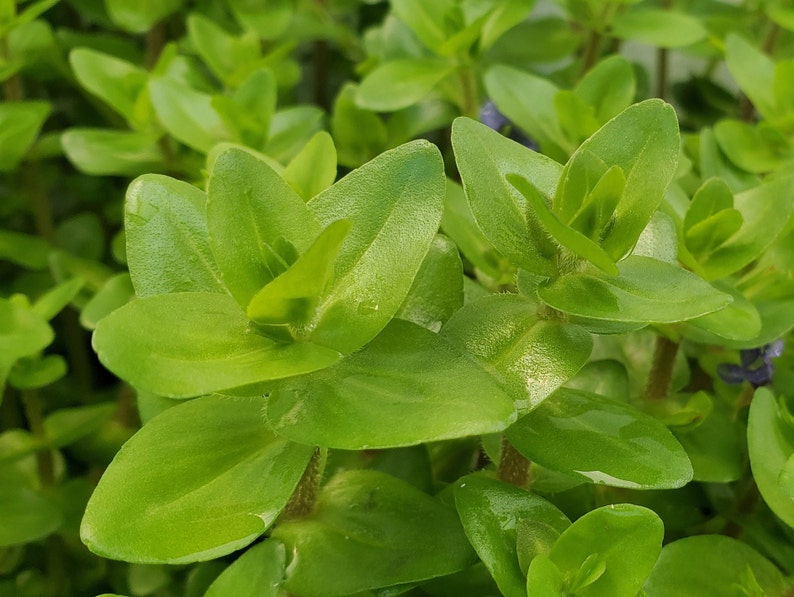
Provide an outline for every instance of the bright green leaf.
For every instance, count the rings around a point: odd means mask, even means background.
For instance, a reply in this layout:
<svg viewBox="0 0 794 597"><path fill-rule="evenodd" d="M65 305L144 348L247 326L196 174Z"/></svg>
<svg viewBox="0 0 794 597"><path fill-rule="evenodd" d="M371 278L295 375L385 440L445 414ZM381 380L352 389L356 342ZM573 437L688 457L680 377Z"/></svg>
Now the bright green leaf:
<svg viewBox="0 0 794 597"><path fill-rule="evenodd" d="M68 159L82 172L95 176L133 176L147 172L162 171L166 168L161 148L158 142L159 135L130 131L119 131L107 129L73 128L64 132L61 137L61 143Z"/></svg>
<svg viewBox="0 0 794 597"><path fill-rule="evenodd" d="M0 102L0 172L9 172L15 170L36 138L40 130L51 110L50 104L42 101Z"/></svg>
<svg viewBox="0 0 794 597"><path fill-rule="evenodd" d="M752 102L755 107L764 117L769 119L774 118L776 110L775 99L773 94L774 84L774 62L762 52L736 33L729 33L725 40L725 62L731 74L741 89Z"/></svg>
<svg viewBox="0 0 794 597"><path fill-rule="evenodd" d="M464 534L455 511L436 499L393 477L374 471L348 471L337 475L322 488L313 513L305 518L282 522L275 530L272 536L283 542L292 559L288 565L284 588L293 594L322 596L347 595L361 591L444 576L463 569L473 563L476 558Z"/></svg>
<svg viewBox="0 0 794 597"><path fill-rule="evenodd" d="M185 0L137 0L133 3L126 0L104 0L105 6L112 21L121 28L131 33L145 33L161 20L179 9L183 4Z"/></svg>
<svg viewBox="0 0 794 597"><path fill-rule="evenodd" d="M95 329L99 321L116 309L122 306L134 298L135 293L129 273L125 272L110 278L100 290L85 304L80 312L80 324L85 328L91 330Z"/></svg>
<svg viewBox="0 0 794 597"><path fill-rule="evenodd" d="M371 343L326 370L277 382L266 406L269 423L280 435L296 441L343 449L361 449L405 446L431 441L471 436L504 430L513 416L513 401L489 374L437 335L417 325L401 320L393 320Z"/></svg>
<svg viewBox="0 0 794 597"><path fill-rule="evenodd" d="M435 59L406 59L388 61L377 68L363 79L356 93L356 102L360 107L380 112L389 112L403 109L424 99L436 86L439 82L453 72L455 65L448 62Z"/></svg>
<svg viewBox="0 0 794 597"><path fill-rule="evenodd" d="M612 22L612 34L619 38L633 40L661 48L676 48L691 45L705 39L709 33L696 17L680 12L670 10L643 8L630 10L618 15Z"/></svg>
<svg viewBox="0 0 794 597"><path fill-rule="evenodd" d="M617 487L666 489L684 486L692 477L692 468L684 450L662 423L625 403L584 391L562 388L549 397L539 406L508 429L506 435L512 444L529 459L545 467L591 481Z"/></svg>
<svg viewBox="0 0 794 597"><path fill-rule="evenodd" d="M312 447L292 444L274 436L262 420L260 400L236 400L210 395L178 405L153 419L134 436L117 455L102 477L88 504L81 528L81 538L92 551L105 557L140 563L184 563L211 559L225 555L249 544L269 527L284 507L300 479L313 451Z"/></svg>
<svg viewBox="0 0 794 597"><path fill-rule="evenodd" d="M105 366L135 386L169 397L187 397L305 373L332 365L339 357L338 353L326 348L306 343L281 344L259 333L233 298L225 294L205 293L175 293L146 297L127 304L100 321L93 337L93 346Z"/></svg>
<svg viewBox="0 0 794 597"><path fill-rule="evenodd" d="M54 411L45 418L43 425L45 434L50 445L57 448L69 445L81 438L89 434L98 432L100 427L114 415L118 406L112 402L107 403L61 409Z"/></svg>
<svg viewBox="0 0 794 597"><path fill-rule="evenodd" d="M337 154L332 137L327 133L323 131L315 134L298 155L293 158L284 170L283 177L306 202L310 199L332 185L336 178L337 170Z"/></svg>
<svg viewBox="0 0 794 597"><path fill-rule="evenodd" d="M284 574L286 556L284 546L276 540L266 540L261 543L249 549L226 569L210 586L204 597L277 597Z"/></svg>

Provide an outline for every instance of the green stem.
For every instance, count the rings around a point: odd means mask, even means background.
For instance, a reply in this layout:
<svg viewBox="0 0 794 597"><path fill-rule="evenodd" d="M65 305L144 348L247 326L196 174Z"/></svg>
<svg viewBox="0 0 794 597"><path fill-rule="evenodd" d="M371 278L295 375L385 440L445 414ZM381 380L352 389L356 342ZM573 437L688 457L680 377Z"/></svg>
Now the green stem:
<svg viewBox="0 0 794 597"><path fill-rule="evenodd" d="M524 456L503 436L501 446L501 454L497 474L499 480L521 488L526 488L529 480L529 475L530 461Z"/></svg>
<svg viewBox="0 0 794 597"><path fill-rule="evenodd" d="M298 484L283 513L283 518L301 518L309 514L313 509L318 495L325 463L325 455L321 449L316 448Z"/></svg>
<svg viewBox="0 0 794 597"><path fill-rule="evenodd" d="M478 119L479 107L479 100L476 87L476 83L473 70L471 66L467 64L462 66L459 72L459 76L462 93L461 104L461 109L462 115L475 119Z"/></svg>
<svg viewBox="0 0 794 597"><path fill-rule="evenodd" d="M669 57L668 50L664 48L658 48L656 54L657 59L656 64L656 96L661 99L665 99L666 97L668 70L668 59Z"/></svg>
<svg viewBox="0 0 794 597"><path fill-rule="evenodd" d="M43 424L43 408L41 398L35 390L26 390L22 392L22 400L26 417L30 431L36 438L46 442L46 435ZM55 480L54 469L54 464L51 451L48 446L37 451L36 455L38 474L42 487L48 487L53 485Z"/></svg>
<svg viewBox="0 0 794 597"><path fill-rule="evenodd" d="M666 398L668 394L672 377L672 373L676 355L680 345L663 336L657 336L652 366L649 376L645 392L645 398L649 400L660 400Z"/></svg>

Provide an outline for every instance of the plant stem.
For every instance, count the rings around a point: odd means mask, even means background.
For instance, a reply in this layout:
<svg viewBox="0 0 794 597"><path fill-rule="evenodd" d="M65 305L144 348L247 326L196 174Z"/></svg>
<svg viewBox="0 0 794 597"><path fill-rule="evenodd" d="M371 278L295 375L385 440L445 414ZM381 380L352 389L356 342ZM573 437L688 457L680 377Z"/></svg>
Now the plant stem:
<svg viewBox="0 0 794 597"><path fill-rule="evenodd" d="M529 473L530 461L524 456L503 436L501 444L501 455L497 473L498 479L505 482L521 488L526 488L529 478Z"/></svg>
<svg viewBox="0 0 794 597"><path fill-rule="evenodd" d="M38 439L46 442L46 436L43 424L43 412L41 398L35 390L24 390L22 393L22 401L29 428L32 434ZM48 446L36 451L36 456L38 471L38 476L43 487L48 487L54 485L54 465L52 457L52 453Z"/></svg>
<svg viewBox="0 0 794 597"><path fill-rule="evenodd" d="M660 400L666 398L668 394L670 386L675 358L679 347L678 343L672 341L664 336L657 336L652 366L649 376L645 392L645 398L649 400Z"/></svg>
<svg viewBox="0 0 794 597"><path fill-rule="evenodd" d="M298 484L283 513L283 518L300 518L306 516L313 510L319 490L325 461L324 455L320 448L316 448Z"/></svg>
<svg viewBox="0 0 794 597"><path fill-rule="evenodd" d="M147 31L146 38L146 45L144 63L145 68L149 70L154 67L165 45L166 39L166 31L164 22L162 21L156 24Z"/></svg>
<svg viewBox="0 0 794 597"><path fill-rule="evenodd" d="M479 103L473 69L469 64L462 66L459 72L459 77L462 91L461 106L462 115L469 117L477 120L479 111Z"/></svg>
<svg viewBox="0 0 794 597"><path fill-rule="evenodd" d="M656 54L656 96L661 99L665 99L667 87L668 65L668 50L664 48L658 48Z"/></svg>

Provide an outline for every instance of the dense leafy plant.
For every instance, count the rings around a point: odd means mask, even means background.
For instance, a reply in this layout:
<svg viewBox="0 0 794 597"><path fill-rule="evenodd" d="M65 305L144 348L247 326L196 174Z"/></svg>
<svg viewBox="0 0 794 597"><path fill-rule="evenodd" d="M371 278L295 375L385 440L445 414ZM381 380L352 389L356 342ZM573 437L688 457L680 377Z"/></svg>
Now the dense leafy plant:
<svg viewBox="0 0 794 597"><path fill-rule="evenodd" d="M794 594L794 418L791 331L794 327L794 10L784 1L522 0L290 0L156 3L0 0L0 145L3 295L0 304L0 595L340 595L675 596Z"/></svg>

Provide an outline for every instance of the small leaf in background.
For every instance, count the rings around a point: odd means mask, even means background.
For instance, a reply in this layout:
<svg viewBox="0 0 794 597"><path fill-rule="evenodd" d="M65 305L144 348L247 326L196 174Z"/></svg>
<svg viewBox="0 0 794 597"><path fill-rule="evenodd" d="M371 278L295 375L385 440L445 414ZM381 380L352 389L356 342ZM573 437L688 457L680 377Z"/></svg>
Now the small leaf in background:
<svg viewBox="0 0 794 597"><path fill-rule="evenodd" d="M248 0L229 0L229 6L238 22L245 28L256 33L258 37L267 40L278 38L289 26L296 8L292 0L267 0L264 7L259 3Z"/></svg>
<svg viewBox="0 0 794 597"><path fill-rule="evenodd" d="M273 74L267 69L259 69L250 73L234 92L232 96L222 95L216 95L212 97L211 104L230 131L233 131L235 138L249 147L260 150L266 146L270 130L270 124L275 114L277 101L277 85Z"/></svg>
<svg viewBox="0 0 794 597"><path fill-rule="evenodd" d="M593 268L583 271L562 276L550 284L539 288L538 295L544 302L563 312L582 317L615 322L668 323L687 320L719 310L731 302L731 296L717 290L698 276L680 267L648 257L631 256L618 263L619 276L608 276ZM589 298L585 303L580 298L585 296Z"/></svg>
<svg viewBox="0 0 794 597"><path fill-rule="evenodd" d="M27 101L23 102L0 102L0 172L10 172L15 170L36 138L41 128L51 111L51 104L41 101Z"/></svg>
<svg viewBox="0 0 794 597"><path fill-rule="evenodd" d="M592 348L592 339L582 328L559 321L539 319L534 302L530 299L516 295L503 294L489 296L469 304L457 312L443 328L441 335L465 354L470 355L487 370L491 372L512 398L519 416L536 407L561 385L576 374L588 359Z"/></svg>
<svg viewBox="0 0 794 597"><path fill-rule="evenodd" d="M0 258L17 264L27 269L36 270L46 269L49 265L48 261L51 248L47 241L37 236L5 230L0 230Z"/></svg>
<svg viewBox="0 0 794 597"><path fill-rule="evenodd" d="M167 77L157 77L149 80L148 87L153 107L160 123L175 139L200 152L206 153L218 142L232 140L233 136L212 104L212 96L195 90L184 83Z"/></svg>
<svg viewBox="0 0 794 597"><path fill-rule="evenodd" d="M486 71L484 82L488 96L505 116L529 135L540 147L543 153L555 160L564 162L576 147L567 139L560 126L554 101L559 89L546 79L523 71L502 65L495 65ZM533 99L530 105L525 99L530 97ZM522 174L527 175L522 170L514 170Z"/></svg>
<svg viewBox="0 0 794 597"><path fill-rule="evenodd" d="M617 487L669 489L684 486L692 477L692 467L684 450L664 425L656 419L641 412L628 404L584 391L562 388L553 394L534 410L507 429L506 436L519 452L531 460L545 467L594 482Z"/></svg>
<svg viewBox="0 0 794 597"><path fill-rule="evenodd" d="M276 384L267 404L267 416L270 424L280 435L296 441L343 449L361 449L406 446L430 441L479 435L504 430L513 416L513 401L497 384L493 377L437 335L415 324L395 319L367 346L340 361L337 365L316 373L284 380Z"/></svg>
<svg viewBox="0 0 794 597"><path fill-rule="evenodd" d="M310 201L308 206L323 227L338 219L350 219L354 224L341 248L335 264L335 273L327 294L321 303L317 323L309 336L312 342L346 353L352 352L376 336L398 310L408 292L438 229L443 209L445 181L441 156L437 148L426 141L418 140L388 151L348 175Z"/></svg>
<svg viewBox="0 0 794 597"><path fill-rule="evenodd" d="M164 157L158 142L158 136L147 132L119 131L107 129L73 128L64 132L60 139L67 157L81 172L96 176L133 176L148 172L156 172L165 170Z"/></svg>
<svg viewBox="0 0 794 597"><path fill-rule="evenodd" d="M42 295L32 304L32 310L46 320L51 320L69 304L77 295L84 285L84 281L79 278L73 278L59 284Z"/></svg>
<svg viewBox="0 0 794 597"><path fill-rule="evenodd" d="M463 269L459 252L454 243L442 235L436 235L405 299L395 317L411 321L428 329L433 332L438 332L454 313L463 306Z"/></svg>
<svg viewBox="0 0 794 597"><path fill-rule="evenodd" d="M283 177L306 202L333 184L336 178L337 170L337 154L332 137L327 133L323 131L315 134L298 155L293 158L284 170Z"/></svg>
<svg viewBox="0 0 794 597"><path fill-rule="evenodd" d="M545 195L553 196L562 169L559 164L512 141L486 126L466 118L459 118L453 123L452 140L456 160L470 207L478 226L489 241L514 265L542 275L552 275L556 270L551 258L557 253L557 247L547 239L533 212L527 209L526 200L505 178L507 174L519 172Z"/></svg>
<svg viewBox="0 0 794 597"><path fill-rule="evenodd" d="M436 86L440 81L452 73L456 67L454 64L436 59L407 59L389 61L378 67L364 78L357 90L356 101L360 107L380 112L388 112L403 109L424 99Z"/></svg>
<svg viewBox="0 0 794 597"><path fill-rule="evenodd" d="M50 445L54 447L61 447L66 446L87 435L95 432L114 415L117 408L116 403L104 403L94 405L75 407L56 410L47 416L43 424L45 434Z"/></svg>
<svg viewBox="0 0 794 597"><path fill-rule="evenodd" d="M592 510L577 520L564 531L553 547L548 557L563 574L565 590L592 597L634 597L642 587L661 551L664 528L662 522L656 513L646 508L630 504L616 504Z"/></svg>
<svg viewBox="0 0 794 597"><path fill-rule="evenodd" d="M631 63L621 55L614 55L602 60L586 73L576 85L573 92L588 105L593 107L595 115L600 124L603 124L630 106L634 100L636 91L635 74Z"/></svg>
<svg viewBox="0 0 794 597"><path fill-rule="evenodd" d="M140 119L136 105L142 92L145 88L148 77L146 70L117 57L87 48L78 48L69 53L69 62L80 85L103 101L135 128L148 124Z"/></svg>
<svg viewBox="0 0 794 597"><path fill-rule="evenodd" d="M264 162L242 149L231 147L216 157L208 183L207 218L211 247L226 286L242 307L247 306L255 294L268 283L286 271L299 255L305 252L320 232L320 227L306 204L285 181Z"/></svg>
<svg viewBox="0 0 794 597"><path fill-rule="evenodd" d="M322 130L325 114L321 109L310 105L299 105L285 108L276 112L271 120L267 143L265 149L268 155L282 163L287 163L295 157L302 150L313 135Z"/></svg>
<svg viewBox="0 0 794 597"><path fill-rule="evenodd" d="M455 503L465 531L470 542L495 579L502 593L510 597L525 597L526 577L519 564L519 555L517 551L517 527L523 520L546 525L558 535L571 525L566 516L549 502L542 498L508 484L479 475L468 475L455 482Z"/></svg>
<svg viewBox="0 0 794 597"><path fill-rule="evenodd" d="M54 332L45 319L34 311L9 300L0 298L0 381L4 381L9 369L17 359L35 354L50 344L54 338Z"/></svg>
<svg viewBox="0 0 794 597"><path fill-rule="evenodd" d="M322 488L314 511L305 518L285 521L277 526L272 536L283 543L291 557L288 562L284 588L291 593L305 595L343 595L443 576L464 569L476 560L454 510L438 500L401 481L379 472L360 470L337 474Z"/></svg>
<svg viewBox="0 0 794 597"><path fill-rule="evenodd" d="M282 344L260 334L230 295L211 293L174 293L152 296L136 300L118 309L100 321L93 337L93 346L105 366L134 385L167 397L189 397L299 374L327 367L338 360L339 354L327 348L306 343Z"/></svg>
<svg viewBox="0 0 794 597"><path fill-rule="evenodd" d="M313 451L312 447L289 443L274 436L262 420L260 400L238 400L214 396L189 401L166 411L152 420L129 441L107 469L87 506L81 529L81 538L91 550L106 557L141 563L186 563L220 557L248 545L269 527L284 507L300 479Z"/></svg>
<svg viewBox="0 0 794 597"><path fill-rule="evenodd" d="M42 539L59 529L62 523L62 514L54 502L32 488L24 475L13 465L3 463L0 467L0 547L22 544Z"/></svg>
<svg viewBox="0 0 794 597"><path fill-rule="evenodd" d="M761 174L784 168L788 164L794 159L794 149L790 141L780 132L765 122L754 125L734 120L726 119L717 123L713 130L716 139L722 150L733 163L743 170L757 174Z"/></svg>
<svg viewBox="0 0 794 597"><path fill-rule="evenodd" d="M794 495L780 482L781 474L794 453L794 431L789 420L784 418L773 394L767 388L758 388L751 402L747 436L750 461L754 479L764 500L773 512L790 526L794 526Z"/></svg>
<svg viewBox="0 0 794 597"><path fill-rule="evenodd" d="M774 119L776 115L776 102L773 94L775 70L774 62L760 50L755 47L738 34L730 32L725 38L725 62L731 74L741 89L752 102L753 106L767 119Z"/></svg>
<svg viewBox="0 0 794 597"><path fill-rule="evenodd" d="M222 572L220 576L212 583L204 596L206 597L277 597L284 575L286 555L284 546L276 540L268 539L250 548Z"/></svg>
<svg viewBox="0 0 794 597"><path fill-rule="evenodd" d="M357 167L371 160L386 148L388 135L386 127L381 119L374 112L358 107L355 101L357 87L352 84L347 84L340 90L335 102L331 119L331 131L337 147L339 164L349 167Z"/></svg>
<svg viewBox="0 0 794 597"><path fill-rule="evenodd" d="M448 28L450 14L456 7L453 0L440 0L429 3L422 0L394 0L391 5L395 13L413 32L427 48L434 51L440 49L450 36Z"/></svg>
<svg viewBox="0 0 794 597"><path fill-rule="evenodd" d="M139 297L176 292L227 292L211 250L205 212L207 200L206 194L190 184L160 175L145 175L134 180L127 190L125 209L125 224L128 268L135 289Z"/></svg>
<svg viewBox="0 0 794 597"><path fill-rule="evenodd" d="M105 8L114 24L131 33L144 33L161 20L180 9L185 0L142 0L131 3L126 0L104 0Z"/></svg>
<svg viewBox="0 0 794 597"><path fill-rule="evenodd" d="M708 32L699 19L684 13L671 10L653 9L641 7L637 9L631 9L618 15L612 22L612 34L621 39L628 39L662 48L675 48L688 46L706 39Z"/></svg>
<svg viewBox="0 0 794 597"><path fill-rule="evenodd" d="M248 34L236 36L230 34L212 20L198 13L191 13L186 20L188 35L195 49L216 77L228 87L237 87L244 79L252 68L254 62L258 60L260 55L260 43L256 36Z"/></svg>
<svg viewBox="0 0 794 597"><path fill-rule="evenodd" d="M129 273L121 273L109 279L105 284L83 307L80 312L80 324L85 328L91 330L95 329L99 321L116 309L124 305L135 297L135 293Z"/></svg>
<svg viewBox="0 0 794 597"><path fill-rule="evenodd" d="M67 365L65 359L59 355L45 355L47 356L24 357L16 362L8 374L8 383L12 386L23 390L40 388L50 384L62 378L67 372Z"/></svg>
<svg viewBox="0 0 794 597"><path fill-rule="evenodd" d="M784 595L789 585L777 567L751 547L733 538L720 535L703 535L683 538L668 544L662 549L661 554L644 586L646 594L661 597L701 597L705 595L727 595L731 594L754 595Z"/></svg>

